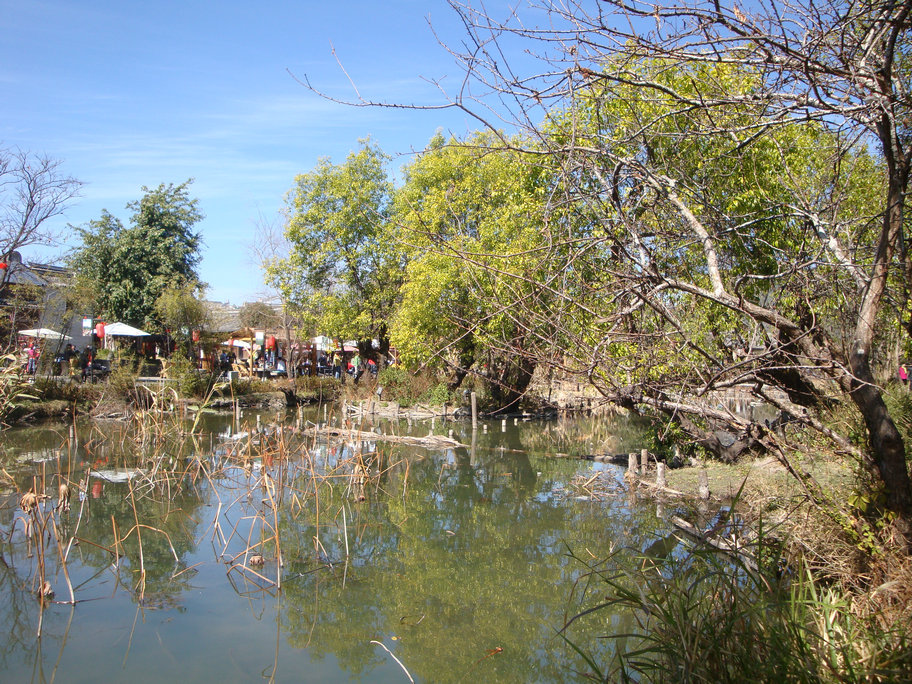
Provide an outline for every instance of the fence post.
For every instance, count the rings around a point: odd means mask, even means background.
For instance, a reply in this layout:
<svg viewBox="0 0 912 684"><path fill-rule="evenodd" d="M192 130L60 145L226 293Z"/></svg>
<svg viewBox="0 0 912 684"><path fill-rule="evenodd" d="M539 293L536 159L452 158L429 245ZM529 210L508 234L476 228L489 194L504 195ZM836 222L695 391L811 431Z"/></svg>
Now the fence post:
<svg viewBox="0 0 912 684"><path fill-rule="evenodd" d="M703 500L708 500L710 496L710 492L708 482L708 476L705 467L702 467L699 472L699 497Z"/></svg>

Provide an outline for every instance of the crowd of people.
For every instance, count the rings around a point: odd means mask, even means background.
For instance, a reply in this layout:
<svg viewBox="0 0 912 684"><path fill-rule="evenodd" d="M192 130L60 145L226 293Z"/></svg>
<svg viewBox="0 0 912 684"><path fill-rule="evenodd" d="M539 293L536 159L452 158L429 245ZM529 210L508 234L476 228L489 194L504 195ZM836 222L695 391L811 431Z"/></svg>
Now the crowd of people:
<svg viewBox="0 0 912 684"><path fill-rule="evenodd" d="M62 375L68 373L71 378L85 380L89 377L102 377L109 372L109 368L105 365L98 362L94 348L90 345L81 351L72 344L68 343L54 358L54 365L53 370L55 375ZM23 363L26 373L33 376L37 374L40 359L43 351L38 342L32 340L22 349Z"/></svg>
<svg viewBox="0 0 912 684"><path fill-rule="evenodd" d="M375 377L379 370L377 363L373 358L369 358L364 362L359 352L355 351L350 357L341 351L336 350L331 352L323 352L318 359L317 370L317 375L331 375L340 380L343 376L343 372L357 382L366 372Z"/></svg>
<svg viewBox="0 0 912 684"><path fill-rule="evenodd" d="M365 359L359 351L337 349L320 351L318 355L309 352L296 361L296 375L331 376L341 380L347 377L357 383L366 373L375 378L380 369L377 360L369 357ZM239 358L238 353L243 353L243 349L237 351L233 345L221 349L217 356L217 369L221 372L236 370L250 371L259 375L287 375L289 370L285 357L279 344L274 343L254 347L252 362L250 356ZM69 342L54 357L54 375L68 375L73 379L104 377L109 371L108 366L96 359L95 349L90 345L81 351ZM31 340L22 349L24 369L29 374L34 376L37 372L42 350L39 342ZM386 365L394 365L395 359L391 356L385 361Z"/></svg>

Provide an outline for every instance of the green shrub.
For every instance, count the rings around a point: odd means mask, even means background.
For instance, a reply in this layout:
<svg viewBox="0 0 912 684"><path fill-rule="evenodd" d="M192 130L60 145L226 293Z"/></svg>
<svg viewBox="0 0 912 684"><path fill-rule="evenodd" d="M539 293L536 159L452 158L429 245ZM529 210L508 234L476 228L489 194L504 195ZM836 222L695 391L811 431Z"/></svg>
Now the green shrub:
<svg viewBox="0 0 912 684"><path fill-rule="evenodd" d="M177 353L170 357L167 372L169 378L176 381L179 396L187 398L204 398L210 394L218 378L218 373L198 369L192 361L181 354Z"/></svg>
<svg viewBox="0 0 912 684"><path fill-rule="evenodd" d="M122 362L119 364L112 364L112 370L108 377L107 384L108 389L116 395L131 403L136 403L137 398L136 379L138 375L135 363L127 362Z"/></svg>
<svg viewBox="0 0 912 684"><path fill-rule="evenodd" d="M397 401L402 407L410 406L416 403L427 401L431 391L438 384L438 378L433 374L425 372L412 373L398 366L380 370L377 378L376 385L383 388L382 399L389 401Z"/></svg>
<svg viewBox="0 0 912 684"><path fill-rule="evenodd" d="M452 403L452 396L446 383L441 382L426 390L419 398L419 403L435 406Z"/></svg>
<svg viewBox="0 0 912 684"><path fill-rule="evenodd" d="M222 394L226 396L244 396L252 394L276 391L274 387L267 381L259 378L244 378L232 382L222 390Z"/></svg>

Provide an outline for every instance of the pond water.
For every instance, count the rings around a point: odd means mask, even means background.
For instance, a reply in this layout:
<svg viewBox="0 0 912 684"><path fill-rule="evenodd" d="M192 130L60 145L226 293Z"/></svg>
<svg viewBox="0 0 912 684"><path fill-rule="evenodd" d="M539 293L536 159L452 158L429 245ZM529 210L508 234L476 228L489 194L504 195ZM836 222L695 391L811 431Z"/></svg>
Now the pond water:
<svg viewBox="0 0 912 684"><path fill-rule="evenodd" d="M252 682L261 680L284 681L458 682L474 678L496 682L569 681L588 668L557 632L567 619L598 601L580 587L587 568L576 558L601 559L619 545L645 552L670 531L665 517L677 511L627 496L620 467L556 455L636 451L644 444L641 430L624 418L582 418L540 422L491 422L473 438L470 424L383 422L356 427L396 435L452 435L466 446L429 448L377 440L322 439L305 430L329 416L316 409L309 413L203 415L195 422L153 413L131 423L105 422L12 429L2 432L0 518L4 535L0 552L0 621L7 633L0 651L2 681ZM599 636L631 630L630 617L601 610L573 623L564 634L605 660L614 642ZM69 512L54 512L61 479L74 483ZM31 490L51 496L28 514L19 507L20 493ZM46 580L55 593L43 606L35 594ZM598 476L601 494L594 498L583 484Z"/></svg>

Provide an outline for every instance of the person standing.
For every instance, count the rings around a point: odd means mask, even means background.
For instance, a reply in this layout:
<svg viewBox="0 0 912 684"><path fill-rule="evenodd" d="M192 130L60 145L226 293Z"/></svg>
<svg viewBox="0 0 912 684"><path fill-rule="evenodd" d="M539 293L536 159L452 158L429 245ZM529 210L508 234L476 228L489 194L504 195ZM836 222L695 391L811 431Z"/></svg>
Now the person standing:
<svg viewBox="0 0 912 684"><path fill-rule="evenodd" d="M361 358L359 352L356 351L352 359L352 370L354 381L357 382L359 381L361 370Z"/></svg>
<svg viewBox="0 0 912 684"><path fill-rule="evenodd" d="M899 367L899 377L904 387L908 386L909 378L908 370L905 364L901 364Z"/></svg>
<svg viewBox="0 0 912 684"><path fill-rule="evenodd" d="M27 373L31 375L35 375L37 368L37 364L40 352L33 340L30 344L27 350Z"/></svg>

